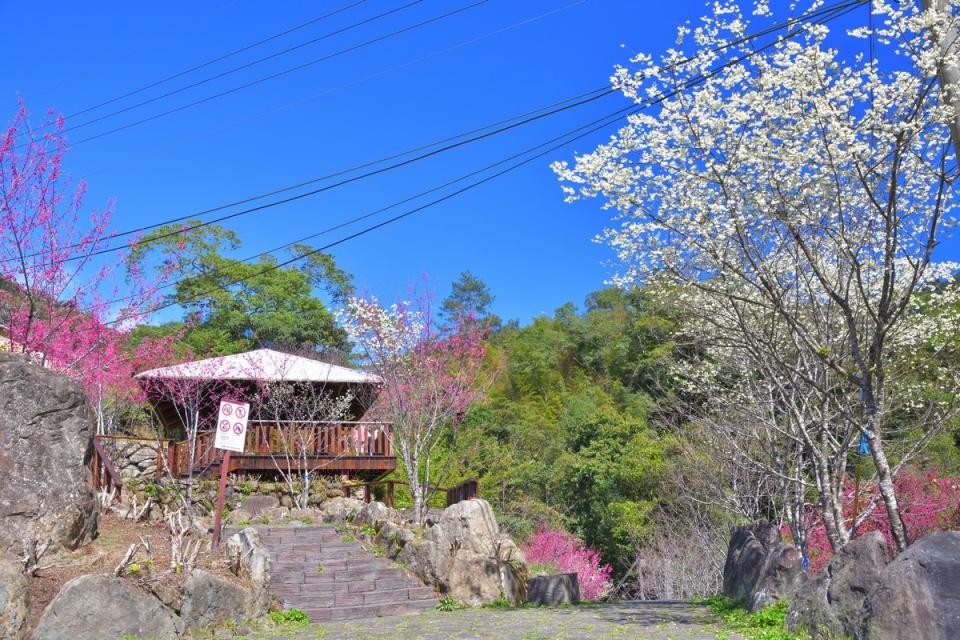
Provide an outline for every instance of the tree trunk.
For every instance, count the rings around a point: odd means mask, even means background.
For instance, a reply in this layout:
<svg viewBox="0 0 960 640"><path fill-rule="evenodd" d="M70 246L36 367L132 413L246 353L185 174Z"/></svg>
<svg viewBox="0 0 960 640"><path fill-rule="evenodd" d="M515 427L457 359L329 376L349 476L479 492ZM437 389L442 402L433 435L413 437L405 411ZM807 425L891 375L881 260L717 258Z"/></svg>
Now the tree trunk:
<svg viewBox="0 0 960 640"><path fill-rule="evenodd" d="M907 531L902 519L896 494L893 475L881 441L877 434L876 425L877 420L871 420L871 428L866 435L872 457L876 466L878 477L878 488L887 513L889 524L889 530L898 552L904 551L908 545Z"/></svg>
<svg viewBox="0 0 960 640"><path fill-rule="evenodd" d="M941 102L951 105L955 111L955 116L949 127L956 158L960 162L960 68L948 64L938 67L938 77L941 88ZM951 20L944 33L932 33L931 38L934 44L939 47L944 54L953 54L959 45L957 29ZM926 11L935 7L938 12L950 12L950 5L949 0L919 0L921 8Z"/></svg>

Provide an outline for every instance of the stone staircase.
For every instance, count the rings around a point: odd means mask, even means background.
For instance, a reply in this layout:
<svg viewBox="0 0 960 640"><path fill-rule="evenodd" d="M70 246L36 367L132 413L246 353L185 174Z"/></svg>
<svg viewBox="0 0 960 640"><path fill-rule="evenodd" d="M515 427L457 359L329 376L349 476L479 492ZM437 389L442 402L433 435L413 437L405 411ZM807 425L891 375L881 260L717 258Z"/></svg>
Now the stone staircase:
<svg viewBox="0 0 960 640"><path fill-rule="evenodd" d="M256 527L273 558L271 592L281 599L285 608L296 608L305 612L313 622L364 618L409 613L431 608L438 603L433 588L423 586L420 582L387 559L376 556L330 526L303 526L298 527ZM240 530L233 527L224 531L225 538Z"/></svg>

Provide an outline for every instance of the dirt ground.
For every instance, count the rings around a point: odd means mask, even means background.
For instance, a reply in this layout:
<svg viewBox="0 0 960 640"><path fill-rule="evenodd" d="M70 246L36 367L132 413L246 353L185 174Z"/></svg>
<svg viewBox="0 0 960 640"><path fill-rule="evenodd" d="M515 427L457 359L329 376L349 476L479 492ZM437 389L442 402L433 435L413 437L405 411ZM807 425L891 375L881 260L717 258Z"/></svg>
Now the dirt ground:
<svg viewBox="0 0 960 640"><path fill-rule="evenodd" d="M30 624L31 631L35 627L45 609L66 582L83 574L103 574L112 575L132 544L140 543L140 547L122 574L123 578L156 595L166 602L177 594L186 575L171 568L171 536L166 522L146 522L136 523L111 512L101 514L96 538L90 543L76 550L44 555L40 561L40 568L33 577L28 577ZM209 537L202 544L197 566L221 576L236 579L228 570L221 554L211 554L208 549Z"/></svg>

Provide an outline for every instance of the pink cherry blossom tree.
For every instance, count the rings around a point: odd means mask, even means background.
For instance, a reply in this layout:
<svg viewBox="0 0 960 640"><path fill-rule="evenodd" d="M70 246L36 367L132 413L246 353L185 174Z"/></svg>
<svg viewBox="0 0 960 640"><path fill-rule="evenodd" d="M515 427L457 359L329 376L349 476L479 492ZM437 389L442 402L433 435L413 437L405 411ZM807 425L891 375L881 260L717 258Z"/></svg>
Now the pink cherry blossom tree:
<svg viewBox="0 0 960 640"><path fill-rule="evenodd" d="M153 360L169 347L169 341L141 343L135 350L128 347L127 332L135 324L142 321L160 300L159 288L169 271L148 279L135 267L126 267L124 251L101 253L118 245L109 228L111 209L87 211L83 203L87 185L82 181L72 187L66 176L63 161L67 149L63 118L48 113L40 135L31 127L29 114L23 104L0 137L0 322L3 334L0 343L4 349L26 353L37 363L62 372L80 381L98 412L101 432L109 426L106 411L111 401L138 393L132 381L132 363L148 356Z"/></svg>
<svg viewBox="0 0 960 640"><path fill-rule="evenodd" d="M413 291L413 302L397 302L389 306L382 306L375 297L353 297L346 302L342 320L349 334L366 358L370 372L382 378L382 387L371 409L373 416L393 424L393 445L402 462L412 496L415 517L421 522L425 519L430 490L429 484L431 456L445 429L453 428L472 404L484 396L480 379L481 367L486 351L481 323L454 321L451 325L439 326L433 322L431 295L419 295Z"/></svg>

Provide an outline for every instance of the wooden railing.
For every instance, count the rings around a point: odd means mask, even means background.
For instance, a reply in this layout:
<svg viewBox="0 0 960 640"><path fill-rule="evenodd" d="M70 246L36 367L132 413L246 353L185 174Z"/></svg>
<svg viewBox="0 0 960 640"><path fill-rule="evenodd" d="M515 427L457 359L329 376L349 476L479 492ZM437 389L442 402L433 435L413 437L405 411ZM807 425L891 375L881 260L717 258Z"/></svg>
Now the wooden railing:
<svg viewBox="0 0 960 640"><path fill-rule="evenodd" d="M445 488L433 485L426 485L427 489L435 494L440 493L446 493L446 507L462 501L479 498L479 487L477 479L469 479L453 487ZM394 507L395 499L395 485L401 485L410 486L408 482L397 480L383 480L379 481L367 482L347 486L363 487L364 492L364 503L370 503L372 499L372 488L376 486L385 486L384 503L389 507Z"/></svg>
<svg viewBox="0 0 960 640"><path fill-rule="evenodd" d="M93 487L95 492L105 489L108 494L115 492L114 498L120 500L123 486L122 478L114 466L110 458L104 449L101 440L101 436L95 435L93 440L94 450L92 463Z"/></svg>
<svg viewBox="0 0 960 640"><path fill-rule="evenodd" d="M247 429L245 447L243 453L233 453L231 457L262 456L324 458L357 457L393 457L392 427L389 423L375 422L301 422L249 421ZM197 436L194 446L193 472L205 470L220 460L223 452L214 448L215 431L202 431ZM171 475L179 475L190 468L190 441L170 442L167 453Z"/></svg>

